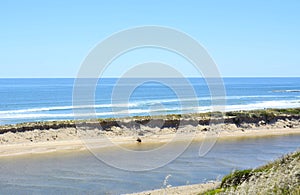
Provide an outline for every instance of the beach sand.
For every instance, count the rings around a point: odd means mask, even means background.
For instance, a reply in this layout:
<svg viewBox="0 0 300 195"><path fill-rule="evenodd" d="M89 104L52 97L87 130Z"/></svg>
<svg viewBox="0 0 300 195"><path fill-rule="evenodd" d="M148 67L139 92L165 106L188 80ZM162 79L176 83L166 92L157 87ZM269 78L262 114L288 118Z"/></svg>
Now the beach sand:
<svg viewBox="0 0 300 195"><path fill-rule="evenodd" d="M75 128L64 128L53 130L38 130L12 133L11 131L0 135L0 157L55 152L73 152L87 150L87 144L89 148L102 148L121 145L140 144L150 144L165 143L173 141L176 142L191 140L189 141L201 141L205 139L210 138L221 140L228 139L249 138L286 135L300 134L300 122L296 120L291 121L287 120L283 121L280 120L275 123L257 126L250 124L244 125L242 128L232 124L225 124L215 127L213 131L209 131L209 126L205 126L199 125L195 127L188 125L180 129L168 128L161 129L157 128L148 128L144 129L143 134L139 131L133 131L127 128L119 128L115 127L108 131L91 130L87 131L80 131ZM137 142L138 137L141 141L141 143Z"/></svg>
<svg viewBox="0 0 300 195"><path fill-rule="evenodd" d="M194 195L205 192L211 189L217 188L220 184L220 182L217 182L213 181L208 183L202 184L198 184L182 186L165 188L163 189L159 189L150 191L146 191L137 193L129 194L132 195L163 195L170 194Z"/></svg>

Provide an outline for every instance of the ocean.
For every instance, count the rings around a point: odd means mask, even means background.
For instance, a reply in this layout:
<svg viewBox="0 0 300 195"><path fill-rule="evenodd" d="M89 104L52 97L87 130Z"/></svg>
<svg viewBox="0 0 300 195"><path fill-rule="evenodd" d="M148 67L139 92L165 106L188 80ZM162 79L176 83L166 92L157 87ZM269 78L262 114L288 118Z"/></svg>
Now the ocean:
<svg viewBox="0 0 300 195"><path fill-rule="evenodd" d="M95 109L96 116L100 118L107 118L133 116L140 116L187 113L207 112L211 110L212 101L209 88L203 78L188 78L189 84L194 90L195 95L191 97L190 93L184 93L188 88L180 79L170 78L167 83L173 83L172 86L176 86L176 91L180 90L185 96L179 98L173 88L167 86L163 83L157 82L157 79L150 79L137 87L133 90L129 97L121 94L126 92L118 91L118 97L111 96L117 85L122 89L122 83L118 83L118 79L112 78L102 78L98 82L95 92L95 104L92 105ZM73 89L75 79L67 78L48 79L44 78L40 79L0 79L0 125L26 122L41 121L64 120L74 119L73 108ZM226 97L213 97L227 100L225 109L228 111L273 108L287 108L300 107L300 78L223 78L226 93ZM124 85L132 85L139 83L139 79L132 79ZM198 101L199 106L194 106L194 101ZM123 86L124 89L129 86Z"/></svg>

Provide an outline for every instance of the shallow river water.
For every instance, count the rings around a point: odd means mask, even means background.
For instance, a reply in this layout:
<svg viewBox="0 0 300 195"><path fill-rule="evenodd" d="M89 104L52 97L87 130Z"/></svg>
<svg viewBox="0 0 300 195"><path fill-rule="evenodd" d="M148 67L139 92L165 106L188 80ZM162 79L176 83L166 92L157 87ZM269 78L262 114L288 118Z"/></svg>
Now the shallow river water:
<svg viewBox="0 0 300 195"><path fill-rule="evenodd" d="M300 135L290 135L277 137L219 140L209 153L203 157L199 157L198 154L200 143L193 143L179 158L165 166L152 171L134 172L124 171L113 168L100 161L89 152L53 154L33 155L18 157L0 158L0 194L120 194L154 189L164 187L164 180L169 174L167 185L177 186L188 184L202 183L211 180L221 179L224 175L229 173L235 169L240 169L253 168L264 164L281 156L286 153L294 151L300 147ZM121 155L115 150L116 156ZM135 147L140 147L140 145L136 145Z"/></svg>

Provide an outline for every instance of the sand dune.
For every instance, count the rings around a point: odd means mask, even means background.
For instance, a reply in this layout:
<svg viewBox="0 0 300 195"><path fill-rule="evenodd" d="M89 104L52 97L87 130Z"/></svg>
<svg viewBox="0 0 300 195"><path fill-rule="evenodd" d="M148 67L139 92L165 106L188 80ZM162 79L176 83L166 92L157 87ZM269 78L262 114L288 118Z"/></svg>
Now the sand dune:
<svg viewBox="0 0 300 195"><path fill-rule="evenodd" d="M77 151L86 150L86 146L88 143L89 147L102 148L111 146L111 144L106 144L108 139L116 145L129 144L136 144L139 137L142 142L139 144L148 143L163 143L173 141L179 141L177 142L188 140L200 141L210 136L219 139L228 139L245 138L267 136L275 136L293 134L300 134L300 124L299 120L290 120L279 120L274 123L268 124L261 122L257 124L248 123L238 126L234 124L224 124L218 125L213 128L206 125L199 125L195 126L191 125L186 125L178 129L171 127L172 128L142 127L136 131L126 127L111 127L109 131L96 129L82 130L74 128L66 128L43 130L38 130L19 132L14 133L10 132L4 133L0 135L0 157L30 154L37 153L43 153L63 151Z"/></svg>

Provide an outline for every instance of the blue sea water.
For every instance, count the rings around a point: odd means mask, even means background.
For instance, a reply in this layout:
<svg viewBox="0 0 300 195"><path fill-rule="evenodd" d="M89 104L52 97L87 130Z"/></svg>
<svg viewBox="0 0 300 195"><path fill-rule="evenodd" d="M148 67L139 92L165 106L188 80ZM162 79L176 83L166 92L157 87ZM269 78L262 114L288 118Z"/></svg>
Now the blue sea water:
<svg viewBox="0 0 300 195"><path fill-rule="evenodd" d="M211 110L211 105L212 101L209 89L204 79L200 78L189 78L188 80L194 90L196 95L192 97L187 92L185 97L177 97L176 92L173 88L168 87L162 83L157 82L154 78L138 86L128 97L119 92L117 97L112 97L118 79L110 78L102 78L99 81L95 91L95 104L94 106L97 117L102 118L148 115L155 115L177 113L185 113L206 112ZM73 89L75 79L0 79L0 125L36 121L61 120L70 119L74 119L73 108ZM242 110L272 108L279 108L300 107L300 78L224 78L224 82L226 93L226 97L213 97L227 100L225 110ZM173 78L168 80L176 86L176 90L185 91L188 87L181 80ZM132 79L124 85L133 85L140 82L138 79ZM189 106L189 102L195 102L196 100L200 106ZM126 90L128 86L124 86L124 90ZM119 86L123 84L118 83Z"/></svg>

